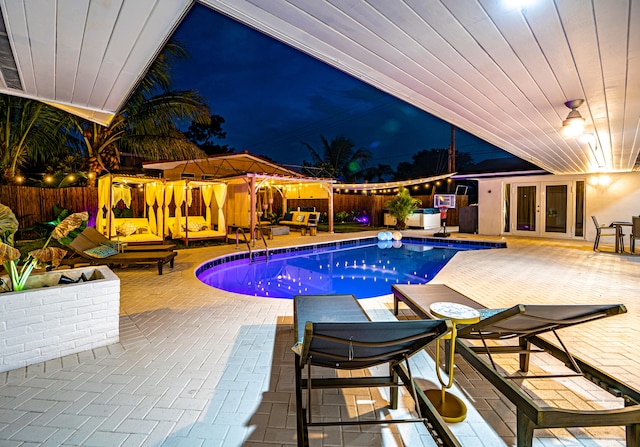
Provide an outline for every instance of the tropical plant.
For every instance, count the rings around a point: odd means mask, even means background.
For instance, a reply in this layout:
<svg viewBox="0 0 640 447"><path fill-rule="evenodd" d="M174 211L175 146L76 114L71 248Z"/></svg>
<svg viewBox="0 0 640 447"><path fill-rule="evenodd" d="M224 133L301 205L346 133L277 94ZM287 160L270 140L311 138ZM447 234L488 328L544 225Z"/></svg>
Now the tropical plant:
<svg viewBox="0 0 640 447"><path fill-rule="evenodd" d="M402 186L400 186L397 194L394 198L384 204L389 209L389 214L396 219L396 229L401 230L405 228L406 220L411 213L421 205L421 200L417 199L411 197L409 190Z"/></svg>
<svg viewBox="0 0 640 447"><path fill-rule="evenodd" d="M65 136L60 131L61 124L68 115L67 113L38 101L6 95L0 95L0 154L0 168L2 172L2 180L7 183L12 182L26 162L40 163L46 160L50 154L62 146Z"/></svg>
<svg viewBox="0 0 640 447"><path fill-rule="evenodd" d="M371 167L367 168L363 171L363 179L366 181L372 181L383 182L386 180L385 177L390 177L395 173L390 165L379 164L375 167Z"/></svg>
<svg viewBox="0 0 640 447"><path fill-rule="evenodd" d="M86 226L88 216L88 212L76 213L72 214L57 224L40 249L30 251L20 267L21 254L19 250L14 247L14 236L18 229L18 221L12 210L4 204L0 204L0 260L9 278L9 283L2 283L2 287L7 291L20 291L24 289L26 282L33 270L37 267L42 267L47 265L58 266L67 251L57 247L48 247L52 238L64 244L71 242Z"/></svg>
<svg viewBox="0 0 640 447"><path fill-rule="evenodd" d="M191 122L206 125L211 123L209 112L204 99L193 90L181 91L171 90L170 64L173 59L186 57L186 52L177 41L170 40L150 67L148 72L123 108L113 119L108 127L74 117L69 132L78 136L77 143L88 159L89 170L97 175L104 170L110 171L119 168L120 152L126 152L151 160L171 160L199 158L206 155L180 131L177 126Z"/></svg>
<svg viewBox="0 0 640 447"><path fill-rule="evenodd" d="M449 153L448 149L431 149L429 150L422 150L412 155L412 162L402 162L397 165L393 178L395 180L413 179L448 173L448 159ZM469 153L457 151L456 154L456 166L458 170L463 170L472 164L473 158Z"/></svg>
<svg viewBox="0 0 640 447"><path fill-rule="evenodd" d="M185 134L188 140L196 145L208 155L222 154L234 152L235 148L230 148L228 144L222 145L215 140L221 140L226 138L226 132L222 130L222 126L225 122L224 118L218 115L210 115L210 123L206 124L202 124L197 122L192 122Z"/></svg>
<svg viewBox="0 0 640 447"><path fill-rule="evenodd" d="M303 142L302 144L310 151L312 160L303 162L303 166L319 168L314 176L324 176L339 179L343 181L354 181L362 177L364 168L373 155L369 150L362 148L354 149L355 145L353 142L343 136L339 136L328 142L326 138L321 135L323 147L322 152L316 151L310 144Z"/></svg>

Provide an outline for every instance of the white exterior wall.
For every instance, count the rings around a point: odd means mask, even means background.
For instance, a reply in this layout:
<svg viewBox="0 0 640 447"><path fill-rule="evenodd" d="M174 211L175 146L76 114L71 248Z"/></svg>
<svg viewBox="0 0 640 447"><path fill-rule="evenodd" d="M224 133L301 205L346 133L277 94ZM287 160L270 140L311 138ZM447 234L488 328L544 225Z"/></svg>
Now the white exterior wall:
<svg viewBox="0 0 640 447"><path fill-rule="evenodd" d="M0 294L0 372L7 371L115 343L119 340L120 280L107 266L86 268L45 273L44 275L60 277L63 273L71 277L78 277L82 271L89 277L96 269L104 279L96 279L88 282L40 288L18 292L6 292Z"/></svg>
<svg viewBox="0 0 640 447"><path fill-rule="evenodd" d="M590 216L595 215L600 224L608 224L613 221L630 221L632 216L640 216L640 172L625 173L588 174L572 175L548 175L478 179L478 228L479 234L490 235L499 235L510 234L503 232L503 190L505 184L532 182L548 182L584 180L586 185L585 198L585 240L594 241L596 232Z"/></svg>

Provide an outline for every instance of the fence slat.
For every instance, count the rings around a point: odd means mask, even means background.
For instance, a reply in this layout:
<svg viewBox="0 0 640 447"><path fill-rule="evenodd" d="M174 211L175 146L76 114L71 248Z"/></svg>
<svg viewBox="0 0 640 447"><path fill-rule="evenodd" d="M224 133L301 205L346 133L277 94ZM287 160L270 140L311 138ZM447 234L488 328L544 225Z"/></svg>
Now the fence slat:
<svg viewBox="0 0 640 447"><path fill-rule="evenodd" d="M77 212L88 211L90 215L89 225L94 225L98 206L97 189L92 187L45 188L10 185L2 185L0 189L0 202L10 207L18 219L21 228L26 228L37 223L50 221L56 218L53 211L55 205ZM372 226L378 227L383 226L383 215L385 204L394 196L344 194L334 194L334 214L343 211L361 214L366 211ZM328 201L321 199L288 199L288 207L294 209L298 207L315 207L317 211L328 213ZM143 190L132 188L132 210L134 216L144 216L146 205ZM458 226L458 208L468 206L468 196L456 196L457 209L449 210L447 222L451 226ZM199 191L195 190L193 199L195 207L190 210L190 215L201 215L202 211L200 204ZM417 195L412 197L422 200L422 208L433 207L433 195ZM282 207L281 197L275 196L272 208L276 213L280 212ZM171 206L169 212L174 212Z"/></svg>

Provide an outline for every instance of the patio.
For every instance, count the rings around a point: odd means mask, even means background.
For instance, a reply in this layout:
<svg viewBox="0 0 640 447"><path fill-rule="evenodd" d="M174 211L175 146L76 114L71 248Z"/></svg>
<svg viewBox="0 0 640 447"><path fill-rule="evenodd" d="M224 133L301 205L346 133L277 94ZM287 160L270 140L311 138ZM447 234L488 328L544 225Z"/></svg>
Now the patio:
<svg viewBox="0 0 640 447"><path fill-rule="evenodd" d="M0 375L0 446L52 445L113 446L292 446L296 440L292 338L292 301L256 298L218 291L203 285L193 275L194 268L204 261L236 250L234 245L180 250L174 269L166 269L163 276L156 275L153 267L133 267L115 270L121 281L121 343ZM640 389L637 349L640 331L636 323L639 312L640 279L637 273L640 257L593 251L590 242L541 239L507 238L508 249L461 252L437 275L435 282L445 283L490 307L504 307L516 303L625 303L628 314L572 328L562 337L573 353ZM451 426L463 446L484 446L514 445L515 409L458 357L455 393L465 398L470 405L468 420ZM312 446L397 446L436 445L420 423L399 426L328 429L326 438L311 434ZM624 446L624 430L615 428L536 431L535 445ZM355 389L347 395L325 392L321 415L331 417L343 411L365 414L374 410L373 402L382 398L384 390L364 394ZM539 385L535 392L546 400L580 405L585 395L604 407L611 404L611 397L595 387L573 388L569 381L568 391L551 382L549 389ZM306 244L353 236L320 233L315 238L294 233L269 241L270 246ZM377 319L392 319L392 300L391 295L360 302ZM432 385L435 380L432 361L426 356L418 361L414 374ZM386 410L382 403L374 406L383 415ZM425 235L425 231L409 231L405 234ZM400 315L411 318L411 313L405 309Z"/></svg>

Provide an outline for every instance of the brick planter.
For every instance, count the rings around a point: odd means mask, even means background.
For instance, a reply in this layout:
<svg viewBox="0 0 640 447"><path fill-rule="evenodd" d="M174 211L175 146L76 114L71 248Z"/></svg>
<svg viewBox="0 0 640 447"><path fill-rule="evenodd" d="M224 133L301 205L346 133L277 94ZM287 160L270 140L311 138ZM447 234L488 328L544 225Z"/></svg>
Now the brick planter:
<svg viewBox="0 0 640 447"><path fill-rule="evenodd" d="M119 333L120 280L108 267L89 267L77 269L49 272L29 278L33 288L24 291L0 293L0 372L15 369L118 342ZM37 288L36 284L42 282L56 284L62 274L75 279L83 273L92 280L86 282Z"/></svg>

